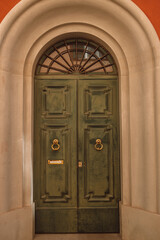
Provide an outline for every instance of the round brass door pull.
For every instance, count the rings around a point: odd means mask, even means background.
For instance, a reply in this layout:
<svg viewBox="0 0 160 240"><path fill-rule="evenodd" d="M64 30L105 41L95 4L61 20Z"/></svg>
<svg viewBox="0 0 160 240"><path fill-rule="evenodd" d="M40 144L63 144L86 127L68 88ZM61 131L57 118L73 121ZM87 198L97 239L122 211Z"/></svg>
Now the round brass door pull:
<svg viewBox="0 0 160 240"><path fill-rule="evenodd" d="M60 147L58 139L54 139L53 141L53 145L52 143L51 147L53 151L57 151L61 148Z"/></svg>
<svg viewBox="0 0 160 240"><path fill-rule="evenodd" d="M102 142L101 139L96 139L95 149L98 151L101 151L103 148L103 144L100 142Z"/></svg>

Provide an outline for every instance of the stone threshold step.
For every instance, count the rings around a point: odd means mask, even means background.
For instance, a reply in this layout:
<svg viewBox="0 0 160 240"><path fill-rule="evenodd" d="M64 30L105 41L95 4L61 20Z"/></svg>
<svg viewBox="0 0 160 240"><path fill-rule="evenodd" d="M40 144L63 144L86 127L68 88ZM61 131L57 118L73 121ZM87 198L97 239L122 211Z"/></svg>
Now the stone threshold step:
<svg viewBox="0 0 160 240"><path fill-rule="evenodd" d="M105 234L101 233L103 234L36 234L34 240L121 240L121 238L119 234Z"/></svg>

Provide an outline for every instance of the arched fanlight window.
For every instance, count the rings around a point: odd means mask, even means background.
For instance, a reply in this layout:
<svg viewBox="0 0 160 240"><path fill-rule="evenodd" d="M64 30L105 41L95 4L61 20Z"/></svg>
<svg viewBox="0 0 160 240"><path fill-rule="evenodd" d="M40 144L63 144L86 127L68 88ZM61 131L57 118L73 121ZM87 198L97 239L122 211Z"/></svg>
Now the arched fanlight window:
<svg viewBox="0 0 160 240"><path fill-rule="evenodd" d="M45 51L45 52L41 57L37 65L36 74L59 74L57 73L66 74L72 74L76 73L83 74L90 74L94 73L98 74L117 75L117 70L116 65L113 58L109 52L102 46L92 41L85 39L78 38L74 39L69 39L61 41L55 44Z"/></svg>

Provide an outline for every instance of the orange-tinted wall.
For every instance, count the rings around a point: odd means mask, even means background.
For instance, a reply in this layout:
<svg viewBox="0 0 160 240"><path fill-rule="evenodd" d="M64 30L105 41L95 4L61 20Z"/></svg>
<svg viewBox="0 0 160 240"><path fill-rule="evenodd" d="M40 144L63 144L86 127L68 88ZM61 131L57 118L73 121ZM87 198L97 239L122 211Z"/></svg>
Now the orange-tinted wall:
<svg viewBox="0 0 160 240"><path fill-rule="evenodd" d="M160 39L160 0L131 0L136 4L137 4L147 16L149 18L157 32ZM11 9L12 8L20 1L18 0L0 0L0 23L5 16Z"/></svg>
<svg viewBox="0 0 160 240"><path fill-rule="evenodd" d="M147 16L149 18L155 29L160 39L160 0L132 0Z"/></svg>
<svg viewBox="0 0 160 240"><path fill-rule="evenodd" d="M21 1L19 0L0 0L0 22L1 22L7 13L19 2Z"/></svg>

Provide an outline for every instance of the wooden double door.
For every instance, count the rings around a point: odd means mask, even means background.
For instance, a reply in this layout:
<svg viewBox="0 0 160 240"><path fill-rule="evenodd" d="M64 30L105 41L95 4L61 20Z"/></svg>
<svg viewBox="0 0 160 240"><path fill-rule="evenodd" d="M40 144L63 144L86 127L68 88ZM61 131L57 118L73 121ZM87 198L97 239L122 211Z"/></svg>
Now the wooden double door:
<svg viewBox="0 0 160 240"><path fill-rule="evenodd" d="M118 99L118 84L117 79L103 78L98 77L85 79L78 76L66 79L55 79L50 76L48 79L38 78L35 81L35 131L34 140L35 144L34 157L34 198L36 205L36 210L35 217L37 233L63 233L86 232L119 232L119 216L118 203L120 199L119 147Z"/></svg>

